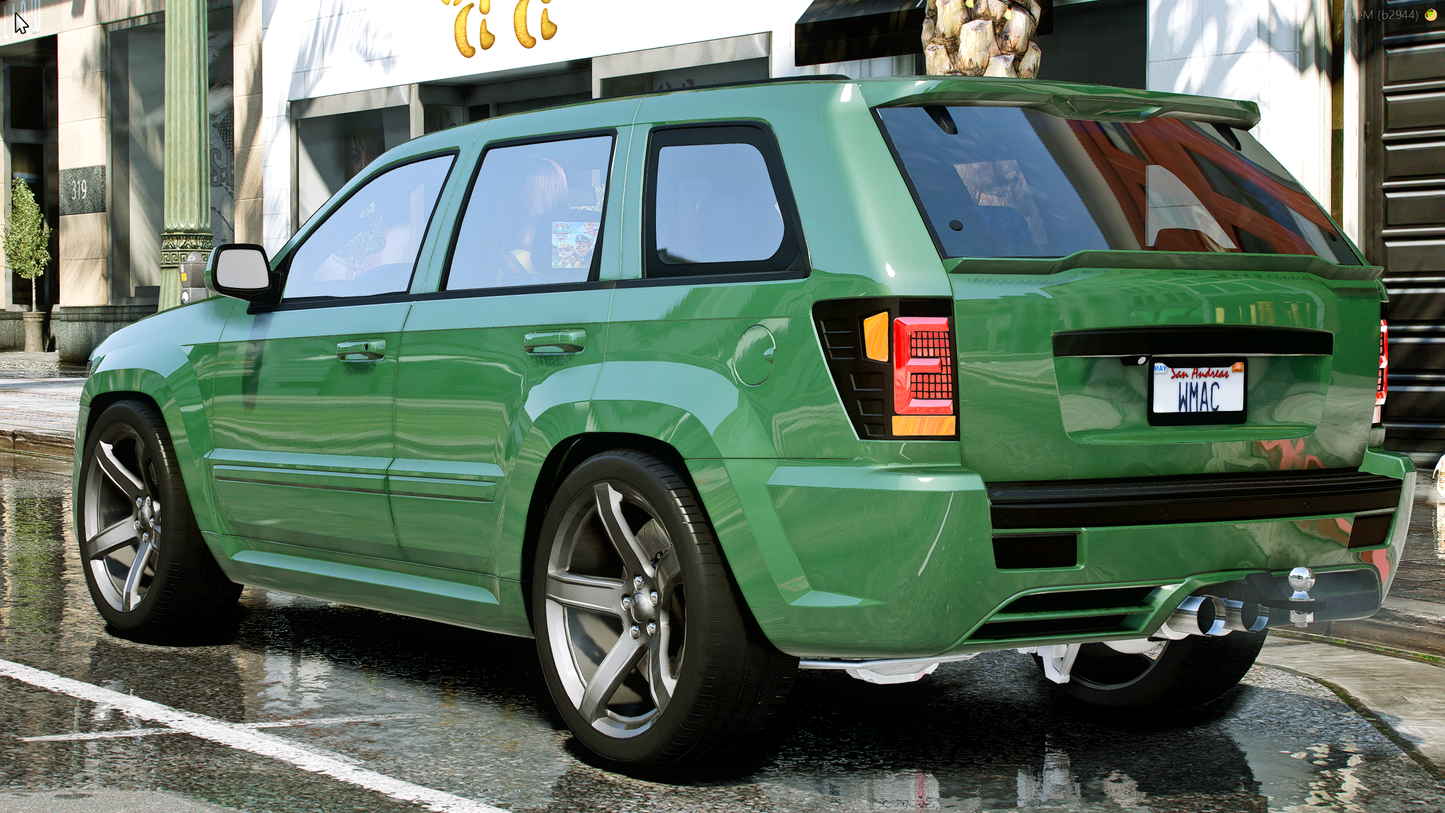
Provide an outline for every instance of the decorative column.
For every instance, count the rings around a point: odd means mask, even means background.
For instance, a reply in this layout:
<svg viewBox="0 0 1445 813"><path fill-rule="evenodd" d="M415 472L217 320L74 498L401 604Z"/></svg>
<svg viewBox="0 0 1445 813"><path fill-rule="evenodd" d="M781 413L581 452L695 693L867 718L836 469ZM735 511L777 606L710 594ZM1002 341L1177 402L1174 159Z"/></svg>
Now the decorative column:
<svg viewBox="0 0 1445 813"><path fill-rule="evenodd" d="M206 0L167 0L165 14L165 132L164 155L164 223L161 244L162 279L159 306L162 311L180 305L179 265L192 250L208 255L212 247L208 153L209 149L207 27Z"/></svg>

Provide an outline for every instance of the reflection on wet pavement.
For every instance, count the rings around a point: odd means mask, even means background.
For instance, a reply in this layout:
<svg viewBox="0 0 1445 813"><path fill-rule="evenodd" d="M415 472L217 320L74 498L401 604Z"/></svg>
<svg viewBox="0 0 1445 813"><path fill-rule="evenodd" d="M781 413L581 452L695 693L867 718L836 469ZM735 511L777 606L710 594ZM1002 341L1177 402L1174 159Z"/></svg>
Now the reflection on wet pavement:
<svg viewBox="0 0 1445 813"><path fill-rule="evenodd" d="M1408 538L1389 594L1393 597L1445 603L1445 494L1440 491L1430 471L1422 470L1418 474L1415 504Z"/></svg>
<svg viewBox="0 0 1445 813"><path fill-rule="evenodd" d="M1039 678L1030 660L1008 651L945 667L920 684L875 687L833 673L803 673L777 740L755 763L668 783L610 772L588 763L550 709L531 642L254 589L245 591L236 621L212 641L184 648L137 644L109 634L89 602L71 527L68 466L0 454L0 657L230 723L264 726L268 734L392 777L512 810L657 811L1053 810L1092 811L1440 810L1445 787L1328 691L1294 675L1258 667L1243 688L1203 711L1167 721L1085 716L1065 705ZM416 810L416 806L155 726L105 707L0 678L0 773L8 790L84 788L163 792L221 807L250 811Z"/></svg>

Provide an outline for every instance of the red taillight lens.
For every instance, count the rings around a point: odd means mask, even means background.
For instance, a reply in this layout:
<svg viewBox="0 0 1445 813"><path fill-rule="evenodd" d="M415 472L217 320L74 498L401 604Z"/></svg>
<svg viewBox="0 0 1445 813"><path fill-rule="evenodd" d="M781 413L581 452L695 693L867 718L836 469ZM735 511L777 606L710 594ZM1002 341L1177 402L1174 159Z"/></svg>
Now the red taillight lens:
<svg viewBox="0 0 1445 813"><path fill-rule="evenodd" d="M1374 424L1382 424L1382 409L1386 401L1388 389L1388 329L1386 320L1382 319L1380 325L1380 338L1379 361L1377 380L1377 389L1373 419Z"/></svg>
<svg viewBox="0 0 1445 813"><path fill-rule="evenodd" d="M930 317L899 317L894 320L894 393L895 412L900 415L951 415L953 411L954 383L952 352L948 318Z"/></svg>
<svg viewBox="0 0 1445 813"><path fill-rule="evenodd" d="M892 420L893 434L919 436L952 435L955 431L954 405L956 390L949 319L945 317L899 317L894 320L894 416Z"/></svg>

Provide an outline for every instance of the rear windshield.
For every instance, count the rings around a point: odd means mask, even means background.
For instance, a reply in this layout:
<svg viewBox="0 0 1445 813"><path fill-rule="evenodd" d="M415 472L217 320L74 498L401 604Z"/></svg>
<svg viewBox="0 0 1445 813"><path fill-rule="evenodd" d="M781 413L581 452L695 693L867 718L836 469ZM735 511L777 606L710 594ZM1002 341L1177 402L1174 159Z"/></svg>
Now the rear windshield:
<svg viewBox="0 0 1445 813"><path fill-rule="evenodd" d="M1084 250L1147 250L1315 255L1336 263L1358 265L1359 260L1306 191L1244 130L1167 118L1125 123L1064 119L1021 107L881 107L877 112L938 245L945 257L1061 257Z"/></svg>

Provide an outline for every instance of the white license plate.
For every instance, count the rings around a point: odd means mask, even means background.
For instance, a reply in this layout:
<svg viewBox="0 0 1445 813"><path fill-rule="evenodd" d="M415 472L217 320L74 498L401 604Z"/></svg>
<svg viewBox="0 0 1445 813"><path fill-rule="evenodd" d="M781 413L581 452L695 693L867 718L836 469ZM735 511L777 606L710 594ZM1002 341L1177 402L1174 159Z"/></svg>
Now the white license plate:
<svg viewBox="0 0 1445 813"><path fill-rule="evenodd" d="M1152 361L1152 374L1150 390L1150 416L1153 423L1189 423L1242 422L1245 408L1245 362L1241 359L1164 359Z"/></svg>

